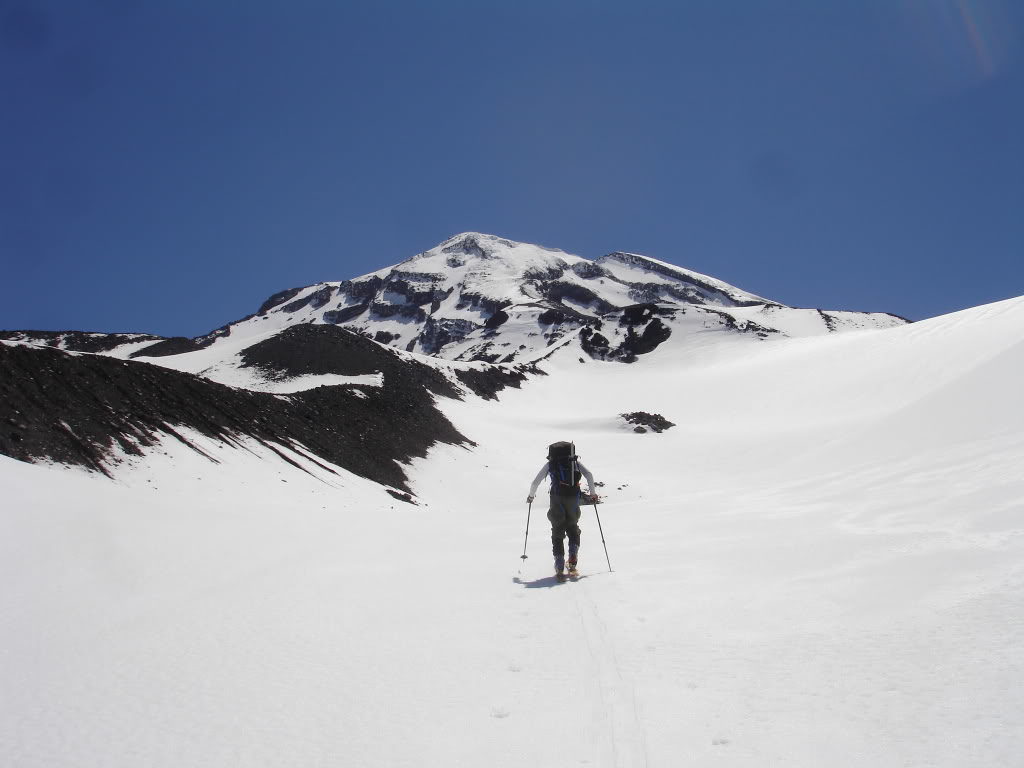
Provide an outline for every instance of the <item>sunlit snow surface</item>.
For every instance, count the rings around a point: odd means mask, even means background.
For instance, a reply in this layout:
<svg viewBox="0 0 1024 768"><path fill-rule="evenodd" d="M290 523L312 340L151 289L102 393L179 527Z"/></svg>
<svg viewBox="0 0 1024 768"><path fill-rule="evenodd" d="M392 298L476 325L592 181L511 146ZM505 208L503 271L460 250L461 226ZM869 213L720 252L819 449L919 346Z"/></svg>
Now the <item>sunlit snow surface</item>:
<svg viewBox="0 0 1024 768"><path fill-rule="evenodd" d="M219 466L178 445L118 472L117 483L75 471L26 465L0 457L4 535L0 539L0 758L16 766L807 766L1017 766L1024 752L1024 414L1018 400L1024 369L1024 299L1015 299L907 326L753 345L686 346L680 337L632 366L580 360L572 344L540 365L550 374L500 394L500 402L441 400L440 406L477 449L439 447L409 470L421 506L406 505L360 477L299 472L260 450L207 445ZM581 581L562 585L552 580L544 507L532 507L527 561L520 560L527 517L525 495L550 441L571 438L607 496L599 511L614 572L609 574L593 510L584 513ZM661 435L625 430L617 414L639 410L659 413L678 425Z"/></svg>

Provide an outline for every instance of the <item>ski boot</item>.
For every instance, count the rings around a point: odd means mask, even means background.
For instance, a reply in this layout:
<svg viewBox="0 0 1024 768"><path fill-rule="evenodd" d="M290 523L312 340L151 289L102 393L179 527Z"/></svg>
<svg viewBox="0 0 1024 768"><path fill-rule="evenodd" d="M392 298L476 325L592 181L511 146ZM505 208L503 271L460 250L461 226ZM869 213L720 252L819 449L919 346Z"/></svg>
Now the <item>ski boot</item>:
<svg viewBox="0 0 1024 768"><path fill-rule="evenodd" d="M555 559L554 567L556 580L563 581L566 579L565 569L565 564L564 560L560 557Z"/></svg>
<svg viewBox="0 0 1024 768"><path fill-rule="evenodd" d="M578 544L574 546L570 543L567 561L568 573L571 578L576 578L578 575L577 567L578 557Z"/></svg>

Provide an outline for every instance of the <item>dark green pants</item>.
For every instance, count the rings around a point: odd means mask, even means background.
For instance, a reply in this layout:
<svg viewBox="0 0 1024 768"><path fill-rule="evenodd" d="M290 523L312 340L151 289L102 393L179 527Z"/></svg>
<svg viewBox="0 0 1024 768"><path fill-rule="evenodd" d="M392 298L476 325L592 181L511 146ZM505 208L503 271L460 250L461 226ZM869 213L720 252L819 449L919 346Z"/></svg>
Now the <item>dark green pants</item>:
<svg viewBox="0 0 1024 768"><path fill-rule="evenodd" d="M547 515L552 527L552 551L555 558L563 561L565 555L564 540L568 536L570 558L575 557L579 549L581 532L578 524L581 514L578 496L564 497L550 494L550 506Z"/></svg>

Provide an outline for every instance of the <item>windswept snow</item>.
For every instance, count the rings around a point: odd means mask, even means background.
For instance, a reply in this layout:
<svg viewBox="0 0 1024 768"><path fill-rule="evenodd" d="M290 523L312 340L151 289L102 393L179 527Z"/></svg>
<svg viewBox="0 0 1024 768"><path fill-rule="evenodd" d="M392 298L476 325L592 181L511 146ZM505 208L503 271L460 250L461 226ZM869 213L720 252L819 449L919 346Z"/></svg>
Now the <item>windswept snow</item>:
<svg viewBox="0 0 1024 768"><path fill-rule="evenodd" d="M680 335L631 366L582 359L571 339L540 364L546 373L493 402L472 398L438 404L476 448L438 447L408 470L419 505L410 505L347 473L301 472L259 451L209 446L219 465L176 445L109 480L0 458L4 535L0 541L0 613L5 617L0 660L0 754L8 765L199 766L421 765L596 766L1017 766L1024 747L1024 479L1024 421L1016 388L1024 373L1024 298L901 327L784 340L767 345ZM553 582L543 503L534 502L525 562L526 493L549 442L571 438L607 496L599 512L614 573L608 571L593 508L585 511L579 583ZM622 431L617 414L637 410L660 413L677 425L658 435Z"/></svg>

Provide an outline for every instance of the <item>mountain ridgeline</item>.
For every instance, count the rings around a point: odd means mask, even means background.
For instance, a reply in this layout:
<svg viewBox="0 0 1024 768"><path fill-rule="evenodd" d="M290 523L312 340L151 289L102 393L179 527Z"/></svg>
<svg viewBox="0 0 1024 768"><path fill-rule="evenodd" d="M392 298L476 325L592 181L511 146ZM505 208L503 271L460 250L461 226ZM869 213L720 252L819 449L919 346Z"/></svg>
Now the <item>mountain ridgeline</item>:
<svg viewBox="0 0 1024 768"><path fill-rule="evenodd" d="M256 315L241 322L254 325L305 322L339 325L367 333L377 341L409 351L454 360L506 363L535 359L548 347L569 336L582 335L583 351L594 358L631 362L656 348L676 330L672 321L689 312L696 324L758 335L789 334L794 321L803 328L795 335L832 332L857 327L884 327L905 322L893 315L794 309L741 290L713 278L636 254L615 252L592 261L560 251L476 233L464 233L393 267L353 279L282 291L266 300Z"/></svg>
<svg viewBox="0 0 1024 768"><path fill-rule="evenodd" d="M332 464L387 486L407 490L403 464L415 457L423 457L434 443L470 444L435 407L434 396L459 398L465 394L435 368L403 359L357 334L338 328L301 326L252 348L249 364L255 367L267 366L280 375L306 367L306 360L316 360L321 369L383 372L381 386L321 386L283 396L220 384L195 375L147 363L21 344L0 344L0 453L25 461L55 461L112 475L120 463L141 457L165 439L176 441L215 461L190 435L196 434L237 447L245 439L253 440L298 467L289 455L303 455L329 473Z"/></svg>
<svg viewBox="0 0 1024 768"><path fill-rule="evenodd" d="M900 325L906 321L893 315L792 308L751 294L719 280L636 254L615 252L592 261L565 252L467 232L392 267L357 278L280 291L265 301L254 314L197 338L163 338L151 335L39 331L0 331L0 453L22 460L75 464L109 474L123 461L138 460L163 439L177 440L203 452L187 436L193 433L234 445L244 438L259 442L285 459L295 451L326 467L337 466L394 488L407 488L402 465L437 443L471 444L437 409L436 398L497 398L505 386L520 386L544 370L537 364L562 350L580 359L628 363L687 355L724 344L759 344L778 339Z"/></svg>

